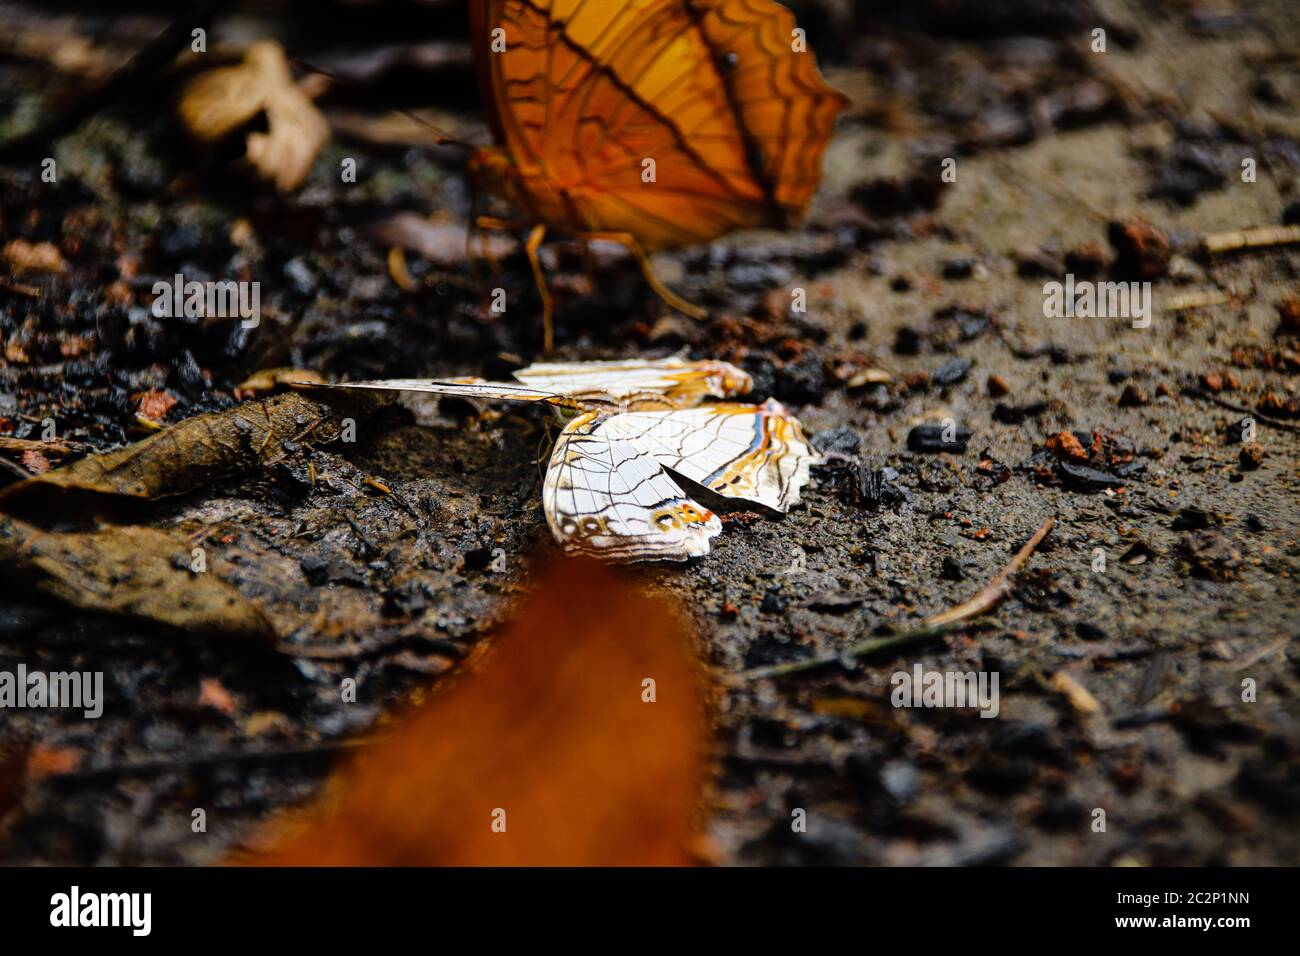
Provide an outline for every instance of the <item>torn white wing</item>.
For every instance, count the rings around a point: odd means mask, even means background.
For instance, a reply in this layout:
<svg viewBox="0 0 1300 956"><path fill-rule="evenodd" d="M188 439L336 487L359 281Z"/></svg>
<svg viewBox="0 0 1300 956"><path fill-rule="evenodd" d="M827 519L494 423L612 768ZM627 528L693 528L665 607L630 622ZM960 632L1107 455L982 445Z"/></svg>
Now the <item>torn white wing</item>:
<svg viewBox="0 0 1300 956"><path fill-rule="evenodd" d="M473 377L454 379L397 379L344 383L320 387L395 391L425 393L460 397L470 399L486 399L533 403L544 403L572 408L581 407L581 403L565 395L541 388L512 383L493 382Z"/></svg>
<svg viewBox="0 0 1300 956"><path fill-rule="evenodd" d="M819 459L806 440L797 420L778 402L771 400L762 405L716 404L681 410L630 412L613 417L607 430L654 456L659 463L723 496L752 501L782 512L800 500L800 490L809 479L810 466Z"/></svg>
<svg viewBox="0 0 1300 956"><path fill-rule="evenodd" d="M682 407L695 406L706 396L724 398L746 393L752 389L752 380L748 374L727 362L717 361L685 361L678 357L656 360L634 360L620 361L534 364L515 373L515 378L527 386L552 393L575 396L598 395L616 400L643 393L663 394Z"/></svg>
<svg viewBox="0 0 1300 956"><path fill-rule="evenodd" d="M618 418L591 411L572 420L562 432L552 453L543 488L543 510L556 540L570 553L580 553L616 561L680 561L709 552L710 539L721 532L721 522L715 514L690 499L650 454L608 427Z"/></svg>

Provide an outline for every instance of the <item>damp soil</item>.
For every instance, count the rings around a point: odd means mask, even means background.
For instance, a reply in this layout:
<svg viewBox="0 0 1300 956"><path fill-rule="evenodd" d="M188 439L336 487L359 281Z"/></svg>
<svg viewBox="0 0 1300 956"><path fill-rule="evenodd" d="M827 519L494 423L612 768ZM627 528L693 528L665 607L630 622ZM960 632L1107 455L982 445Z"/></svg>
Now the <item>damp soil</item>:
<svg viewBox="0 0 1300 956"><path fill-rule="evenodd" d="M701 812L704 860L724 864L1293 864L1300 861L1300 626L1296 321L1285 301L1300 292L1300 246L1205 257L1203 235L1300 219L1300 28L1288 3L1092 4L1025 2L907 5L796 4L829 79L855 100L826 156L824 188L800 231L743 235L655 259L662 276L713 315L701 324L671 313L646 290L628 259L601 249L591 275L568 244L550 246L546 261L558 302L556 360L688 355L733 360L797 414L825 456L799 506L783 517L722 506L725 530L702 560L629 571L644 587L682 599L719 681L715 773ZM359 424L355 442L291 443L274 463L179 496L103 512L57 497L14 515L56 532L142 523L204 545L220 575L274 624L275 644L108 618L39 597L8 579L0 605L0 669L103 670L107 702L94 722L58 711L5 711L0 747L44 768L35 783L0 785L0 859L13 863L216 863L272 813L316 795L333 761L483 645L529 590L533 569L555 551L540 510L540 459L554 430L540 412L447 402L385 408ZM236 405L244 378L263 367L294 366L332 377L503 375L540 355L539 311L525 260L507 250L498 279L463 258L463 226L471 206L461 158L412 128L378 129L375 104L428 107L466 136L483 137L460 23L403 9L417 24L250 18L235 8L214 29L231 40L267 34L353 80L320 101L330 118L350 117L297 195L280 199L176 134L167 86L109 107L52 147L60 181L41 183L39 156L0 164L0 235L58 246L67 269L0 281L0 437L33 442L52 418L66 450L4 452L3 482L147 436L141 413L169 424ZM953 606L978 591L1050 515L1058 522L995 612L928 646L794 677L728 683L743 670L831 653ZM153 318L150 289L175 274L261 281L261 326ZM926 670L998 672L1000 713L891 707L891 675L920 663ZM1045 285L1069 272L1083 279L1152 281L1152 322L1044 315ZM5 138L64 106L76 83L46 62L9 55L0 64ZM340 50L407 45L417 25L446 55L349 60ZM135 39L102 17L80 27L104 48ZM396 233L408 240L406 289L390 276L388 248ZM498 283L511 304L503 317L485 308ZM358 183L338 182L342 159L357 159ZM358 680L357 703L339 701L342 678ZM192 832L191 808L207 807L207 833ZM36 7L16 7L32 30L45 22ZM1107 52L1089 49L1096 26L1107 30ZM1255 182L1242 182L1242 158L1256 160ZM967 440L947 448L945 424Z"/></svg>

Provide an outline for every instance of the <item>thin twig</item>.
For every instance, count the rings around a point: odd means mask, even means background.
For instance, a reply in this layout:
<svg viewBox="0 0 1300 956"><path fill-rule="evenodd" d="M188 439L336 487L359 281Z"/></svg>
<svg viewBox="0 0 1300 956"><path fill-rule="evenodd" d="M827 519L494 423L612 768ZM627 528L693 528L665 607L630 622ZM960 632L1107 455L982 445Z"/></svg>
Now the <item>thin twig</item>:
<svg viewBox="0 0 1300 956"><path fill-rule="evenodd" d="M1261 424L1281 430L1292 432L1300 432L1300 427L1273 417L1244 405L1233 403L1195 387L1190 385L1182 387L1184 393L1210 402L1226 409L1249 416Z"/></svg>
<svg viewBox="0 0 1300 956"><path fill-rule="evenodd" d="M946 611L927 618L921 626L884 637L867 639L834 654L749 670L736 675L739 681L776 677L822 669L848 659L854 659L931 640L957 629L967 621L992 609L1010 593L1012 576L1021 569L1055 524L1055 518L1049 517L1003 569L972 598Z"/></svg>
<svg viewBox="0 0 1300 956"><path fill-rule="evenodd" d="M1266 248L1300 242L1300 224L1287 226L1267 226L1209 234L1202 239L1202 247L1206 253L1213 255L1229 252L1243 251Z"/></svg>

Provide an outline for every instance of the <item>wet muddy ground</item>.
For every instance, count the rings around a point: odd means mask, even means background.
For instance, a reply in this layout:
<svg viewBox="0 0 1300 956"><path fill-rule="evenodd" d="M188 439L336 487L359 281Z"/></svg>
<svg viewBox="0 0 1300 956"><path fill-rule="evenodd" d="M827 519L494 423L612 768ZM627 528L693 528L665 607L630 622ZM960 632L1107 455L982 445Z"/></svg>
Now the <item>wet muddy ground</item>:
<svg viewBox="0 0 1300 956"><path fill-rule="evenodd" d="M655 259L664 278L714 315L702 324L665 311L625 258L603 252L590 279L568 245L548 249L561 360L657 356L679 352L734 361L796 412L826 457L799 507L781 518L730 509L710 555L689 565L635 568L635 579L684 600L719 681L716 775L701 814L704 859L719 863L1279 864L1300 862L1300 709L1297 383L1300 244L1207 257L1204 235L1300 220L1300 27L1282 1L1223 5L922 4L906 15L835 3L796 5L829 79L855 101L826 157L824 187L802 231L745 235ZM23 756L25 780L0 778L0 860L24 863L203 863L217 861L273 811L311 797L340 753L474 650L528 590L532 567L554 549L540 510L538 464L550 433L542 413L445 402L359 414L356 441L287 440L270 463L178 496L105 508L68 496L2 501L8 518L59 533L146 524L203 549L213 571L266 620L273 642L105 617L35 595L8 566L0 615L0 668L105 670L107 706L96 722L57 712L5 711L0 747ZM516 252L502 259L507 315L488 317L486 268L465 263L463 159L412 124L380 122L374 104L436 108L464 136L483 136L457 16L417 14L442 55L361 58L343 42L389 49L413 29L331 27L229 14L216 31L233 41L272 32L305 58L350 79L320 101L336 132L301 193L281 200L177 135L165 86L115 105L54 146L59 182L42 184L39 153L0 164L0 236L57 245L64 270L11 272L0 284L0 437L33 443L52 417L61 447L6 446L2 482L145 438L148 428L234 407L254 370L288 365L335 377L508 373L539 355L541 328L527 265ZM1050 515L1059 521L996 612L933 644L801 676L726 683L743 670L824 654L953 606L979 590ZM153 318L151 286L174 275L261 281L262 325ZM919 663L929 670L998 672L1000 714L890 707L890 675ZM1152 281L1153 321L1044 316L1044 285L1064 277ZM3 139L59 109L66 85L46 62L9 53L0 64ZM909 451L914 428L948 421L970 433L962 451ZM83 28L104 49L136 39L125 24L94 21ZM390 275L391 244L406 246L407 289ZM343 676L359 679L358 703L338 701ZM191 832L192 807L208 807L208 832ZM346 157L358 160L357 184L337 181ZM1094 28L1107 30L1107 52L1091 52ZM795 810L806 810L807 833L791 832ZM1255 182L1242 182L1242 159L1256 160ZM35 8L7 7L35 29Z"/></svg>

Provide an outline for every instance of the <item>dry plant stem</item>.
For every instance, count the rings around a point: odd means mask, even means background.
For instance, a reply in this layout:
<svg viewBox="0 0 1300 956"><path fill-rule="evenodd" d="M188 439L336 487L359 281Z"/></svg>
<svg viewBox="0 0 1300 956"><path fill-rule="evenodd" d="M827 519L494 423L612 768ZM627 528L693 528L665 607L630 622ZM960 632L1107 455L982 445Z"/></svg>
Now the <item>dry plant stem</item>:
<svg viewBox="0 0 1300 956"><path fill-rule="evenodd" d="M1249 416L1261 424L1281 430L1295 433L1300 432L1300 427L1270 416L1244 405L1233 403L1197 388L1190 386L1185 386L1183 390L1185 394L1208 401L1226 409Z"/></svg>
<svg viewBox="0 0 1300 956"><path fill-rule="evenodd" d="M835 664L845 659L854 659L931 640L957 629L967 621L985 613L997 605L1011 591L1011 577L1021 569L1055 524L1055 517L1049 517L1003 569L972 598L948 610L927 618L921 626L883 637L861 641L836 654L749 670L737 675L738 680L751 680L784 676L818 670Z"/></svg>
<svg viewBox="0 0 1300 956"><path fill-rule="evenodd" d="M1266 248L1300 242L1300 225L1270 226L1216 233L1205 236L1202 242L1204 250L1211 255L1229 252Z"/></svg>

